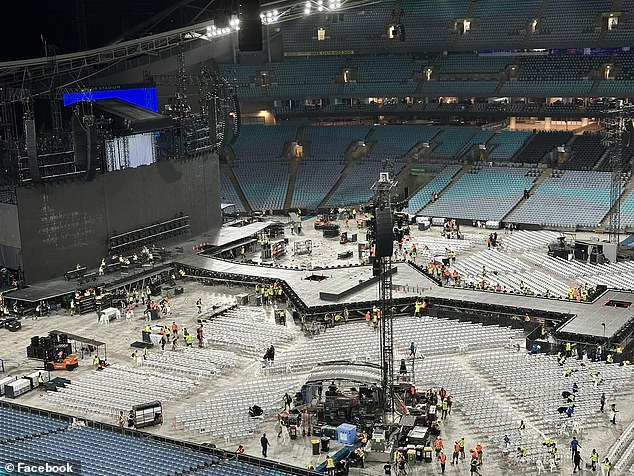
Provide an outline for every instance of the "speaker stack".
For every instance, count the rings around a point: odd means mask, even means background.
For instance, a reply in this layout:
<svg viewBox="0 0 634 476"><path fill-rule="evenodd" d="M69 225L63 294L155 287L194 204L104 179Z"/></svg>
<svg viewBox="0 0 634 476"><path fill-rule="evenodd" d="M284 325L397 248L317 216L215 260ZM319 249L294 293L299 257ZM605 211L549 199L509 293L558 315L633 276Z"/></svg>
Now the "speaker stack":
<svg viewBox="0 0 634 476"><path fill-rule="evenodd" d="M382 209L378 208L375 211L375 222L376 232L375 236L376 240L375 245L375 257L391 257L393 253L393 245L394 239L392 215L392 211L390 207L386 207Z"/></svg>
<svg viewBox="0 0 634 476"><path fill-rule="evenodd" d="M48 361L53 359L60 350L63 350L68 356L72 351L72 346L68 342L67 334L52 334L47 337L32 336L31 343L27 348L27 357Z"/></svg>
<svg viewBox="0 0 634 476"><path fill-rule="evenodd" d="M243 52L257 52L262 51L263 42L262 41L262 21L260 16L261 10L260 0L242 0L240 6L240 15L239 44L239 50Z"/></svg>

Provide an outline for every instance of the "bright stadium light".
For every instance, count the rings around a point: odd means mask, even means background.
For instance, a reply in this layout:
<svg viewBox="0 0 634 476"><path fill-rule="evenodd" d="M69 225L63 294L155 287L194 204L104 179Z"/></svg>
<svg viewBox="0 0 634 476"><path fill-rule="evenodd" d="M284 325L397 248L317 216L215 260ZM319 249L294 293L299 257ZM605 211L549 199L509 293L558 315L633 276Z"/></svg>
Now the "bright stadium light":
<svg viewBox="0 0 634 476"><path fill-rule="evenodd" d="M311 12L311 2L309 1L308 0L305 4L304 13L305 15L309 15Z"/></svg>
<svg viewBox="0 0 634 476"><path fill-rule="evenodd" d="M279 14L278 10L275 10L271 11L267 11L264 13L260 15L263 24L270 24L276 22L279 18Z"/></svg>
<svg viewBox="0 0 634 476"><path fill-rule="evenodd" d="M324 8L323 5L323 0L318 0L317 5L318 3L318 11L322 12Z"/></svg>

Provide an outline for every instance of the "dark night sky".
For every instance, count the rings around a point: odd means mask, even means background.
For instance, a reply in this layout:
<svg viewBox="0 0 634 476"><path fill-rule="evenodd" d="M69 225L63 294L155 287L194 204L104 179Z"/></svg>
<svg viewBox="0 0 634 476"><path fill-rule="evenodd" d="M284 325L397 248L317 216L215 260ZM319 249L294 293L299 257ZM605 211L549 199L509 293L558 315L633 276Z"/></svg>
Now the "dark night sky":
<svg viewBox="0 0 634 476"><path fill-rule="evenodd" d="M58 54L79 51L79 35L75 0L23 0L19 1L5 0L2 6L2 22L0 26L0 61L4 61L43 56L42 34L48 43L56 45ZM148 18L174 4L178 0L83 0L86 13L87 36L88 48L94 48L107 44L119 35ZM229 8L231 0L217 0L215 7ZM175 27L179 26L177 14L171 21ZM196 12L191 9L187 12Z"/></svg>

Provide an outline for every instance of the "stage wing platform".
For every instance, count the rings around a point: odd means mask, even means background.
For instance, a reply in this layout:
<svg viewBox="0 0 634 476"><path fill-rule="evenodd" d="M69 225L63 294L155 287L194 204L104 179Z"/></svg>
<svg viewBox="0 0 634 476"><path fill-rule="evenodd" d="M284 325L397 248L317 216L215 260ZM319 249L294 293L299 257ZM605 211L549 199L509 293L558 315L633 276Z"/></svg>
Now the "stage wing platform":
<svg viewBox="0 0 634 476"><path fill-rule="evenodd" d="M272 222L257 222L238 227L236 226L226 226L219 229L214 232L205 233L200 237L200 241L215 247L221 247L243 240L247 237L255 235L273 224Z"/></svg>
<svg viewBox="0 0 634 476"><path fill-rule="evenodd" d="M331 292L335 289L341 289L355 286L360 282L372 279L372 266L360 266L324 269L304 270L246 264L208 257L203 255L186 254L175 259L177 263L191 267L212 272L233 274L247 277L277 279L286 282L308 307L378 300L378 286L366 286L342 297L325 300L321 298L320 292ZM393 277L394 297L414 297L424 291L422 287L417 287L415 282L421 286L429 283L422 280L419 272L405 263L400 263L394 266L397 270ZM326 277L320 281L306 279L312 276Z"/></svg>
<svg viewBox="0 0 634 476"><path fill-rule="evenodd" d="M34 303L40 301L52 299L67 295L73 294L79 287L84 288L89 287L104 287L108 289L121 286L125 286L127 282L134 282L153 277L159 275L172 267L172 263L163 263L150 267L145 267L135 270L131 270L127 275L119 273L107 274L103 276L97 276L95 281L87 282L79 286L75 280L68 281L63 278L58 278L46 281L7 293L6 297L19 301Z"/></svg>
<svg viewBox="0 0 634 476"><path fill-rule="evenodd" d="M529 314L531 309L564 314L570 314L574 316L557 331L600 338L604 336L602 322L606 324L605 336L609 337L614 335L631 321L633 317L632 311L625 308L606 306L609 301L616 300L634 303L634 293L609 290L591 303L579 303L572 301L490 292L448 287L433 286L424 294L429 297L455 300L467 302L481 302L495 305L526 309Z"/></svg>

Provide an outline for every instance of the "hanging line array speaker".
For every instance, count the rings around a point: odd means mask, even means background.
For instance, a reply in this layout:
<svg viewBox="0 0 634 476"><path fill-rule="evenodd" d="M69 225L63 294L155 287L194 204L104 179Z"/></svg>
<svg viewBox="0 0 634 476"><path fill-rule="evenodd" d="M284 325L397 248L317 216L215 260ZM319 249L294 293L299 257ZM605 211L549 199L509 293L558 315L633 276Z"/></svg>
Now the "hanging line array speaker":
<svg viewBox="0 0 634 476"><path fill-rule="evenodd" d="M392 211L390 207L386 207L382 209L378 208L375 210L376 230L376 234L375 257L391 257L393 253L393 240L394 242L392 215Z"/></svg>
<svg viewBox="0 0 634 476"><path fill-rule="evenodd" d="M260 0L242 0L240 6L240 16L239 42L239 50L245 52L251 52L262 51L263 44L262 39L262 21L260 17L261 9Z"/></svg>

